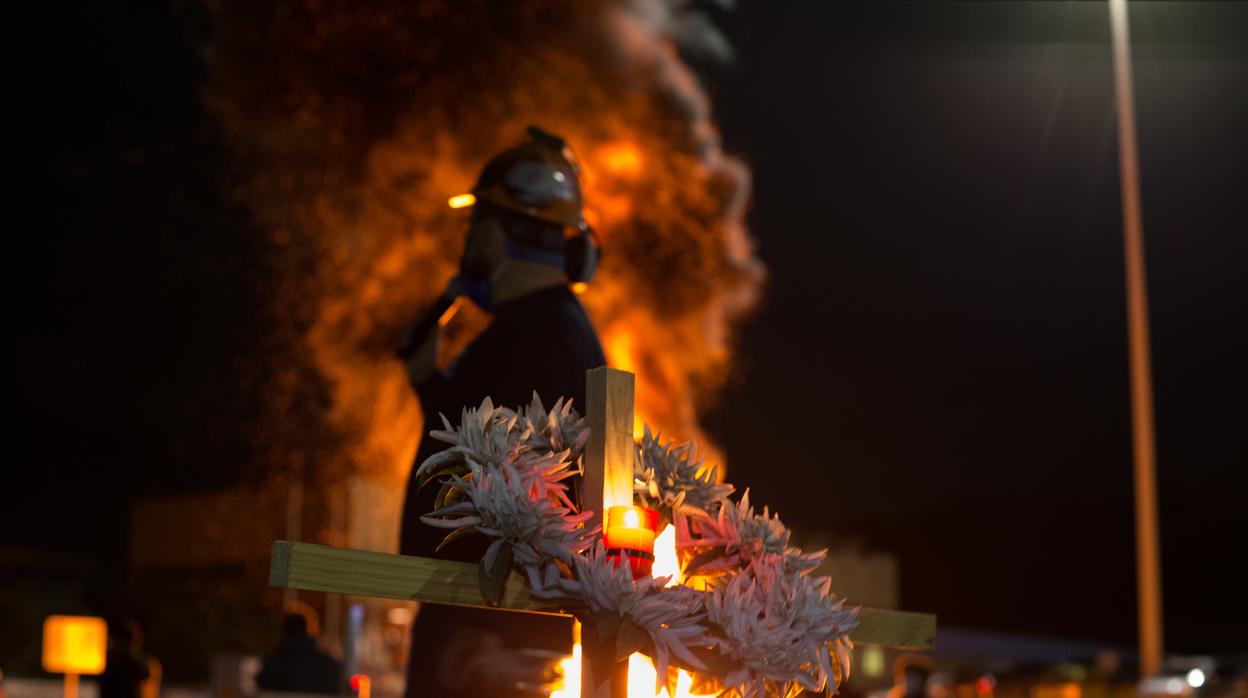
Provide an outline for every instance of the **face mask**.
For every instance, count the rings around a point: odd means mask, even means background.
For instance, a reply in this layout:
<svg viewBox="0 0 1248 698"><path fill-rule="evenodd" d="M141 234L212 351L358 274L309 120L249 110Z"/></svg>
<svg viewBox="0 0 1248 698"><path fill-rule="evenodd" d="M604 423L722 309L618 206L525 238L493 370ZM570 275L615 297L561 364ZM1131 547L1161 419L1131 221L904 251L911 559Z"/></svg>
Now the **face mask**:
<svg viewBox="0 0 1248 698"><path fill-rule="evenodd" d="M493 283L493 278L478 279L461 277L459 283L460 294L466 297L485 312L492 312L492 307L491 299Z"/></svg>
<svg viewBox="0 0 1248 698"><path fill-rule="evenodd" d="M472 274L462 270L459 279L459 289L460 295L465 296L485 312L493 312L492 297L492 290L497 280L507 266L506 259L493 272L487 276Z"/></svg>

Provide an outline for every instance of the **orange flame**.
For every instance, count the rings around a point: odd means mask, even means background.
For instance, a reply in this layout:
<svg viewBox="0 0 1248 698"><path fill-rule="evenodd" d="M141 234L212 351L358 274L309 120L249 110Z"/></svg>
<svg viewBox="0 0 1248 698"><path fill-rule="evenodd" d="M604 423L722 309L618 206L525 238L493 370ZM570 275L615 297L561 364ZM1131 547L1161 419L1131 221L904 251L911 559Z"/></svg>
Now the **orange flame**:
<svg viewBox="0 0 1248 698"><path fill-rule="evenodd" d="M297 458L314 463L326 486L349 474L367 474L402 488L422 426L419 405L390 349L402 326L432 301L455 272L465 229L464 211L451 208L490 155L516 143L531 122L563 136L581 158L587 217L603 238L605 253L598 277L579 293L613 364L637 373L637 418L673 438L706 440L697 423L698 406L714 396L730 369L734 328L756 302L764 273L743 223L750 182L745 167L722 152L704 92L676 50L673 18L635 10L627 3L539 0L529 3L439 4L385 0L367 5L290 3L283 12L260 12L243 3L217 5L220 45L216 46L207 100L249 171L236 191L260 223L272 231L273 315L281 330L268 358L275 375L256 446L267 464ZM448 328L485 322L465 308Z"/></svg>
<svg viewBox="0 0 1248 698"><path fill-rule="evenodd" d="M655 559L652 572L654 577L671 576L668 586L681 584L682 577L676 549L675 528L669 524L655 540ZM655 698L654 688L657 676L657 671L652 661L643 654L635 653L628 659L628 698ZM573 647L573 654L562 660L559 664L563 679L549 698L580 698L580 675L581 647L578 641ZM696 698L703 695L692 693L692 676L683 670L678 673L675 696L670 696L666 689L659 692L656 698Z"/></svg>

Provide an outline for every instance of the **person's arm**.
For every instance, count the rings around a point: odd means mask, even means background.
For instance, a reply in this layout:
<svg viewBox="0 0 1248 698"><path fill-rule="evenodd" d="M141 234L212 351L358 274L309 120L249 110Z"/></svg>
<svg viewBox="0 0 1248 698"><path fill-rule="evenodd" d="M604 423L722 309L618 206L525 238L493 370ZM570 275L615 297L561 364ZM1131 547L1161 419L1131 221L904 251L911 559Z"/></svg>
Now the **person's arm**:
<svg viewBox="0 0 1248 698"><path fill-rule="evenodd" d="M458 297L461 293L461 286L458 278L453 278L444 291L422 317L405 328L395 346L395 353L404 363L411 384L419 392L424 384L437 376L436 362L441 339L442 318L453 308Z"/></svg>

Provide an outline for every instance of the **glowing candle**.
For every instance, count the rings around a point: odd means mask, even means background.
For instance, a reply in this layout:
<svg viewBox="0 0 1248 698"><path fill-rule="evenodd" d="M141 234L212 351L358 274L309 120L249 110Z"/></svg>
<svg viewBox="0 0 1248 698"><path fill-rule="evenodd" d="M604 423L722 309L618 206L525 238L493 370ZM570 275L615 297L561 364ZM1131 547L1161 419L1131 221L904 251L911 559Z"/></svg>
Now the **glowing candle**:
<svg viewBox="0 0 1248 698"><path fill-rule="evenodd" d="M608 557L618 565L622 559L627 559L634 577L641 577L650 574L654 559L654 544L657 533L659 515L657 511L643 507L625 506L613 506L608 508L604 536L604 543Z"/></svg>

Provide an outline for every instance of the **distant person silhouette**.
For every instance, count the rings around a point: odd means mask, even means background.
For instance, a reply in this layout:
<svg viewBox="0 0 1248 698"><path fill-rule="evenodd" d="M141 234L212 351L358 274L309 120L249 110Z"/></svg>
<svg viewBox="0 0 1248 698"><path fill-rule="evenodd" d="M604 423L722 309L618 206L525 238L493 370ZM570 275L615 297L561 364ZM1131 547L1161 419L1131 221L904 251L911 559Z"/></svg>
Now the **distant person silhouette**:
<svg viewBox="0 0 1248 698"><path fill-rule="evenodd" d="M318 648L314 634L309 632L309 619L303 612L292 612L286 616L283 626L283 635L277 648L263 659L262 667L256 678L256 685L264 690L334 695L340 693L342 681L340 664L336 660Z"/></svg>
<svg viewBox="0 0 1248 698"><path fill-rule="evenodd" d="M931 673L930 660L916 655L903 655L895 661L893 666L894 684L888 693L888 698L925 698L927 694L927 684Z"/></svg>
<svg viewBox="0 0 1248 698"><path fill-rule="evenodd" d="M142 651L142 633L136 622L130 619L109 625L109 644L107 652L105 669L98 679L99 698L143 698L143 687L149 676L149 659Z"/></svg>

